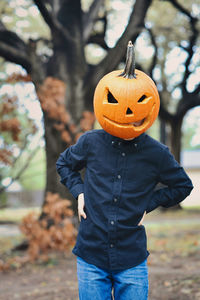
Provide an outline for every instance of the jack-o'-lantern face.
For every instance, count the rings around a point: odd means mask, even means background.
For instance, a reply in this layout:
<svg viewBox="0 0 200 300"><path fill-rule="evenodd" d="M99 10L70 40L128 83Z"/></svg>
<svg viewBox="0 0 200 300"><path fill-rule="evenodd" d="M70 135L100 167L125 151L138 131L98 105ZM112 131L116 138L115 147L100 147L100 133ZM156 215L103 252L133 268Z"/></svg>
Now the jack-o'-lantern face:
<svg viewBox="0 0 200 300"><path fill-rule="evenodd" d="M131 139L140 135L148 129L153 123L157 117L159 110L160 103L157 89L151 78L143 72L135 69L128 73L126 67L124 72L120 71L114 71L108 74L101 79L96 88L94 96L94 110L97 119L104 130L114 136L124 139ZM129 46L130 48L130 41Z"/></svg>

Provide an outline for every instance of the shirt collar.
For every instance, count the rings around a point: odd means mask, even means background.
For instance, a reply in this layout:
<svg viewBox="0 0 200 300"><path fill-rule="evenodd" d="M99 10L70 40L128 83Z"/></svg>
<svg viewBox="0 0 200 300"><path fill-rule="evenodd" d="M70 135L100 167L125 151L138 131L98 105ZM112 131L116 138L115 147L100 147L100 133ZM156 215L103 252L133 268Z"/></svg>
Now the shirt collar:
<svg viewBox="0 0 200 300"><path fill-rule="evenodd" d="M105 131L103 129L107 143L114 147L122 147L138 149L142 147L143 143L145 142L146 134L147 133L144 133L137 137L131 140L125 140L115 136L113 136Z"/></svg>

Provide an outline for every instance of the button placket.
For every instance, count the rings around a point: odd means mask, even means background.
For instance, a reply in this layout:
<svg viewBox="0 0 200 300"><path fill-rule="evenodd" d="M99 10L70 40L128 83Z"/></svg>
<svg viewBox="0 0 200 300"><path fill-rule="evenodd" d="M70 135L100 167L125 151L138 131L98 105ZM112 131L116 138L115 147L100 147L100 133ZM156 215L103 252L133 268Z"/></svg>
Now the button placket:
<svg viewBox="0 0 200 300"><path fill-rule="evenodd" d="M117 153L116 170L113 187L112 193L112 197L113 199L110 204L108 220L109 220L108 225L108 244L110 249L109 252L109 260L110 266L114 268L116 266L117 262L117 222L118 216L117 216L119 200L121 195L123 176L126 161L125 156L126 158L126 154L124 150L120 141L119 142L115 142L115 146L119 147L116 149Z"/></svg>

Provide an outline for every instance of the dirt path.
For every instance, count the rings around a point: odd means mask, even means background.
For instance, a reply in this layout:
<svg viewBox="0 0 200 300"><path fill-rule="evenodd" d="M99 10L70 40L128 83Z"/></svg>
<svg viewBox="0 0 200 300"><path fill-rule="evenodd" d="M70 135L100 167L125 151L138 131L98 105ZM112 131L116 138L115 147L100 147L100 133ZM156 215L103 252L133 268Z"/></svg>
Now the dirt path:
<svg viewBox="0 0 200 300"><path fill-rule="evenodd" d="M76 261L74 255L59 258L57 265L32 265L30 264L21 269L0 274L0 300L13 300L17 299L22 300L78 300L78 291L76 275ZM149 300L200 300L200 264L199 257L195 256L189 258L186 262L185 258L175 257L169 261L161 262L158 254L152 253L149 258L149 279L150 285Z"/></svg>
<svg viewBox="0 0 200 300"><path fill-rule="evenodd" d="M200 300L200 217L199 213L188 213L180 212L175 214L171 214L147 216L144 223L147 225L147 230L149 243L148 247L151 253L148 260L149 266L149 300ZM52 254L49 264L28 264L24 267L12 270L4 273L0 273L0 300L78 300L78 288L76 274L76 257L70 253L66 256L56 254ZM6 225L0 228L0 237L5 244L6 241L5 236L12 240L16 237L16 226L10 227Z"/></svg>

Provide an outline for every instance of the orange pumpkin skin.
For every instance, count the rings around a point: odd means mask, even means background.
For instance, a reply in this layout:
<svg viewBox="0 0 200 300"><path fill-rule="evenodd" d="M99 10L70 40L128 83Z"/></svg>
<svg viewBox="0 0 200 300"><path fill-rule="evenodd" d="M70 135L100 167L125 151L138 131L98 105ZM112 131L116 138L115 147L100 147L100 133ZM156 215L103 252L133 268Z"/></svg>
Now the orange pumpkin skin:
<svg viewBox="0 0 200 300"><path fill-rule="evenodd" d="M151 126L158 116L160 104L159 95L156 86L151 78L142 71L135 69L136 78L127 78L119 77L122 71L123 70L114 71L104 76L99 82L95 90L94 97L94 110L97 120L105 131L114 136L124 139L132 139L142 134ZM133 123L141 121L142 125L135 124Z"/></svg>

